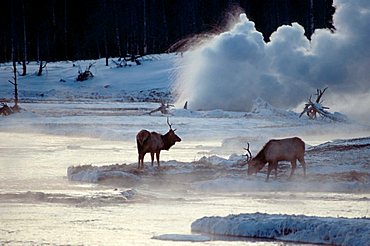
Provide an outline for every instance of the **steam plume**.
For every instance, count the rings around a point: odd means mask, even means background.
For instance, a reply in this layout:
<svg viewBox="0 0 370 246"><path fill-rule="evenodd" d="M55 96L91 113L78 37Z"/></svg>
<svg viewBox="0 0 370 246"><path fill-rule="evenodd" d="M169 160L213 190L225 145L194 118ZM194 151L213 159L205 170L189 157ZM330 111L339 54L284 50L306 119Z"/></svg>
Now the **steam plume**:
<svg viewBox="0 0 370 246"><path fill-rule="evenodd" d="M304 28L296 23L279 27L271 36L269 42L265 42L261 33L256 30L253 22L249 20L245 14L241 14L238 22L228 31L214 36L188 52L183 58L179 59L182 65L175 82L175 89L178 96L177 104L182 105L188 100L191 109L200 109L251 110L253 99L260 97L277 107L294 109L304 101L319 88L329 86L329 90L325 95L326 100L325 104L336 110L359 117L365 114L370 121L370 117L370 94L370 0L334 0L336 11L333 17L335 32L325 29L317 29L313 34L310 41L304 35Z"/></svg>

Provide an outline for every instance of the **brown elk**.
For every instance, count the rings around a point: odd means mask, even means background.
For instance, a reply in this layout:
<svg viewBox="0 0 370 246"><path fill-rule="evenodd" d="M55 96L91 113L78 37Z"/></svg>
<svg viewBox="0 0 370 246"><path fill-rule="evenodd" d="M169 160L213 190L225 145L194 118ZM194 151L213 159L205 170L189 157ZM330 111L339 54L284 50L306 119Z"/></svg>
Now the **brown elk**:
<svg viewBox="0 0 370 246"><path fill-rule="evenodd" d="M136 135L138 154L138 169L144 168L144 157L146 153L151 153L151 164L153 167L154 157L154 153L156 156L158 167L161 165L159 160L160 156L160 150L168 150L177 142L181 142L181 138L175 134L176 129L172 130L172 124L169 123L169 119L167 117L167 123L170 129L166 134L162 135L156 132L150 132L146 130L142 130Z"/></svg>
<svg viewBox="0 0 370 246"><path fill-rule="evenodd" d="M297 166L296 162L298 159L303 168L304 176L306 175L306 166L304 158L305 148L305 143L301 139L297 137L288 138L277 140L272 140L268 141L255 157L249 156L247 161L248 167L248 175L254 174L261 170L268 162L268 168L266 181L268 181L271 171L275 168L275 179L277 176L277 169L279 161L290 161L292 167L289 179L292 177Z"/></svg>

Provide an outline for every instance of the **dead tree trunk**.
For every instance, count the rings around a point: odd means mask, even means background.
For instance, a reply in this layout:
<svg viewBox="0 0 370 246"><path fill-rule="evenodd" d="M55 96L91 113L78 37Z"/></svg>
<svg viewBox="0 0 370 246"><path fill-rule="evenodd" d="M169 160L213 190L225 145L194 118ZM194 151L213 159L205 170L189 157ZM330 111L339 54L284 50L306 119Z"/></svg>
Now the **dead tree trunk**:
<svg viewBox="0 0 370 246"><path fill-rule="evenodd" d="M82 82L80 81L84 81L90 79L94 77L91 71L90 72L91 67L96 63L90 63L90 64L85 70L85 71L80 70L78 71L78 75L76 79L76 80Z"/></svg>
<svg viewBox="0 0 370 246"><path fill-rule="evenodd" d="M309 98L308 101L309 102L305 104L305 108L304 109L301 113L299 117L306 113L309 118L312 119L316 119L318 114L324 117L328 117L329 118L334 119L331 113L326 110L330 108L329 107L323 106L322 103L323 102L322 97L324 93L327 89L329 87L327 87L323 89L325 90L317 89L316 96L317 96L315 102L312 102L312 94Z"/></svg>
<svg viewBox="0 0 370 246"><path fill-rule="evenodd" d="M109 66L109 61L108 48L107 39L106 34L107 36L106 31L105 29L104 31L104 43L105 59L105 66Z"/></svg>
<svg viewBox="0 0 370 246"><path fill-rule="evenodd" d="M22 67L23 71L22 72L22 76L25 76L27 73L27 64L26 66L27 58L27 39L26 24L26 20L25 5L24 7L25 3L26 2L22 1L22 8L23 26L23 50L22 63Z"/></svg>
<svg viewBox="0 0 370 246"><path fill-rule="evenodd" d="M2 102L2 107L0 107L0 115L2 115L6 116L16 112L20 112L20 108L18 104L18 92L17 75L17 71L15 57L16 56L13 56L13 76L13 81L9 80L9 84L10 82L14 87L14 103L15 103L13 107L9 107L7 104L3 103ZM12 49L12 52L15 52L14 51L14 49Z"/></svg>
<svg viewBox="0 0 370 246"><path fill-rule="evenodd" d="M322 96L327 89L329 87L325 87L323 91L319 89L317 89L316 97L317 95L316 103L322 103L321 99L322 97Z"/></svg>
<svg viewBox="0 0 370 246"><path fill-rule="evenodd" d="M14 85L14 101L15 105L13 106L18 107L18 92L17 75L17 71L15 59L13 57L13 81L11 81L9 80L10 83Z"/></svg>
<svg viewBox="0 0 370 246"><path fill-rule="evenodd" d="M67 0L65 0L64 3L64 47L65 59L68 60L68 27L67 10Z"/></svg>
<svg viewBox="0 0 370 246"><path fill-rule="evenodd" d="M120 34L120 30L118 22L118 17L119 19L117 12L117 3L118 2L114 1L114 27L116 43L116 46L119 58L123 57L122 56L121 41Z"/></svg>
<svg viewBox="0 0 370 246"><path fill-rule="evenodd" d="M167 103L166 105L164 101L162 101L160 106L157 108L149 112L148 114L151 115L151 114L159 111L160 112L163 114L168 114L169 112L170 107L174 107L174 105Z"/></svg>
<svg viewBox="0 0 370 246"><path fill-rule="evenodd" d="M146 55L147 53L147 21L146 8L147 10L146 5L146 0L143 0L143 54Z"/></svg>
<svg viewBox="0 0 370 246"><path fill-rule="evenodd" d="M12 20L11 27L12 31L11 40L11 56L13 68L13 81L9 80L9 84L10 82L14 87L14 101L15 105L11 108L10 108L6 105L3 106L2 111L9 112L9 108L11 111L16 110L14 111L19 111L18 100L18 93L17 74L16 53L15 32L15 22L13 18ZM14 7L12 3L12 15L14 12Z"/></svg>
<svg viewBox="0 0 370 246"><path fill-rule="evenodd" d="M46 61L44 64L42 60L40 60L39 63L39 69L37 75L37 76L41 76L43 72L43 69L46 67L47 63Z"/></svg>

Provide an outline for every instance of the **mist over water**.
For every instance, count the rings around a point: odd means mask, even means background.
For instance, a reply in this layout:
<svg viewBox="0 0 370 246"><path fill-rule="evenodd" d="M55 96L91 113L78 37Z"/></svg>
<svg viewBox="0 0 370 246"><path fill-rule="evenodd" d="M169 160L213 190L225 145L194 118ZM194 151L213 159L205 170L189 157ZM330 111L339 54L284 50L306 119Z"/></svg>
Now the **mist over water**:
<svg viewBox="0 0 370 246"><path fill-rule="evenodd" d="M178 95L177 104L182 106L187 100L191 109L217 109L247 111L251 109L253 100L260 97L277 107L295 109L307 100L310 95L315 93L317 89L329 88L323 97L325 106L329 106L331 111L338 111L349 115L361 120L370 120L370 46L370 0L334 0L336 10L333 18L335 30L321 29L315 30L310 41L304 34L304 28L296 23L279 27L271 36L269 42L265 42L261 33L257 31L254 24L245 14L241 14L239 20L227 31L212 37L187 52L178 62L182 65L176 79L174 89Z"/></svg>

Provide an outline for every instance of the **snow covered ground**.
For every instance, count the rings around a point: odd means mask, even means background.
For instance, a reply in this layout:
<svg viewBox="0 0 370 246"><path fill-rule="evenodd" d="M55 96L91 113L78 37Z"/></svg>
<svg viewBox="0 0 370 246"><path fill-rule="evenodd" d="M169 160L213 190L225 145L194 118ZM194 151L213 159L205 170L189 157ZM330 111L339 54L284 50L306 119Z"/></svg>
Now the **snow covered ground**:
<svg viewBox="0 0 370 246"><path fill-rule="evenodd" d="M48 63L42 76L37 76L38 66L37 62L31 62L28 66L29 75L23 76L18 76L19 98L24 101L35 100L47 101L51 102L56 100L69 102L82 101L86 101L98 99L101 101L105 100L126 101L158 101L162 99L167 100L169 96L169 80L173 74L175 68L171 65L174 58L173 54L154 55L144 58L142 67L134 64L124 68L119 68L110 60L110 66L105 66L105 59L81 61L68 61ZM0 65L0 79L5 82L0 84L0 98L13 98L13 86L5 81L12 80L12 67L10 63ZM92 63L94 64L90 70L94 75L93 79L81 82L76 81L79 70L83 71Z"/></svg>
<svg viewBox="0 0 370 246"><path fill-rule="evenodd" d="M182 58L174 54L145 57L143 65L120 68L113 66L105 67L103 60L98 60L93 67L94 78L83 82L75 81L79 65L83 70L91 61L48 63L44 76L38 77L32 73L19 79L19 84L22 113L0 118L0 205L0 242L14 244L101 244L122 245L122 241L128 244L156 245L171 244L171 241L216 245L224 244L279 245L278 239L314 243L326 243L335 235L330 233L338 228L327 230L329 237L320 242L314 234L309 234L305 239L293 234L274 237L274 241L236 240L232 238L191 234L191 223L201 217L249 213L240 217L248 219L258 216L271 227L249 224L263 233L281 226L274 220L289 221L294 231L302 226L294 223L296 217L307 227L319 225L326 229L327 216L352 218L341 222L354 227L359 223L356 217L369 217L370 164L370 125L351 120L336 122L326 119L309 120L305 117L299 118L299 113L273 107L259 98L255 99L251 112L239 112L217 110L200 111L182 109L182 105L172 108L169 115L147 114L159 106L159 100L172 101L171 82L176 73L176 60ZM290 169L289 163L281 163L277 179L265 183L266 169L254 176L246 176L246 166L240 166L244 152L243 148L250 142L252 154L256 154L268 139L299 135L306 143L307 178L303 177L300 165L292 181L287 180ZM183 141L161 154L162 168L150 167L148 154L144 171L138 171L135 135L141 128L165 133L168 129L166 122L167 115ZM234 235L258 237L250 234L237 235L246 223L237 216L229 223L232 228L240 228ZM10 64L0 64L0 81L6 81L11 77ZM4 82L0 84L0 98L9 98L12 93L11 84ZM37 71L37 63L30 63L28 71ZM196 230L207 232L207 227L200 223ZM364 231L354 229L353 235ZM45 228L54 228L47 233ZM326 236L324 228L321 235Z"/></svg>

